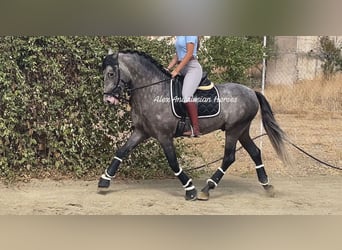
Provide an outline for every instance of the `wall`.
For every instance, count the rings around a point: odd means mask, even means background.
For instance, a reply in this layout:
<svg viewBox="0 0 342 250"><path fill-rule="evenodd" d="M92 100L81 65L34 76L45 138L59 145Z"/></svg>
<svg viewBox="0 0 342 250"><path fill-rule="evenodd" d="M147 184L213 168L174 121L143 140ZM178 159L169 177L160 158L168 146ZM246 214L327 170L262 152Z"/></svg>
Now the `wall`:
<svg viewBox="0 0 342 250"><path fill-rule="evenodd" d="M280 84L288 84L290 85L303 80L311 80L316 79L322 76L321 61L314 55L317 55L319 51L319 36L276 36L274 42L275 55L267 60L266 77L266 84L271 84L275 85ZM341 44L342 38L340 35L331 37L338 45Z"/></svg>

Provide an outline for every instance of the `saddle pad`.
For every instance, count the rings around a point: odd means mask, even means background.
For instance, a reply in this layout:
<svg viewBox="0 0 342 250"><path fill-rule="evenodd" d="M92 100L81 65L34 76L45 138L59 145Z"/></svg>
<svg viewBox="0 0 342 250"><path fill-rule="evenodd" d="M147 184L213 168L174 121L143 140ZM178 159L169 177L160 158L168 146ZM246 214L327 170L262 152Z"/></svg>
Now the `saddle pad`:
<svg viewBox="0 0 342 250"><path fill-rule="evenodd" d="M219 99L220 101L219 93L215 85L214 87L209 90L197 90L194 95L194 99L197 100L198 110L198 118L209 118L217 116L220 112L220 105ZM188 116L186 110L184 103L182 101L182 84L179 84L171 79L170 88L170 95L172 110L174 115L178 118L186 117Z"/></svg>

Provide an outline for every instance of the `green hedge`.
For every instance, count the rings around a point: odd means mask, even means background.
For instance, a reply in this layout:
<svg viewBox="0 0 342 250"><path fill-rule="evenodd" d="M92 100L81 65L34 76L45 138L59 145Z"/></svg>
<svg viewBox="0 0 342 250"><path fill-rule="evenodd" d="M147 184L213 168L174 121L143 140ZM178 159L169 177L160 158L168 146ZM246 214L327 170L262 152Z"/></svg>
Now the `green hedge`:
<svg viewBox="0 0 342 250"><path fill-rule="evenodd" d="M201 53L199 53L203 68L209 73L211 80L217 83L228 82L238 82L251 87L260 86L261 82L261 79L253 79L248 76L247 71L250 68L262 62L264 50L262 37L248 36L213 36L208 39L203 39ZM216 74L212 71L216 71Z"/></svg>
<svg viewBox="0 0 342 250"><path fill-rule="evenodd" d="M129 114L124 106L115 109L104 104L102 99L103 87L102 73L100 66L108 48L119 49L127 48L144 50L160 60L166 64L170 57L172 48L164 41L152 41L143 37L59 37L0 37L0 44L0 98L1 102L0 111L0 176L7 180L12 180L17 177L48 176L70 175L79 177L84 176L95 176L101 173L110 162L117 148L123 144L130 132L130 123ZM164 156L156 142L151 140L140 146L125 163L123 167L131 171L122 171L126 175L141 178L167 174L169 170ZM133 164L138 166L132 170Z"/></svg>
<svg viewBox="0 0 342 250"><path fill-rule="evenodd" d="M56 177L64 176L85 177L97 177L111 161L115 152L126 140L131 131L130 117L125 105L115 108L105 105L102 100L103 86L101 67L102 60L109 47L114 50L133 49L144 51L164 65L168 64L174 52L173 44L170 37L162 40L152 40L147 37L130 37L124 36L102 37L73 37L58 36L54 37L0 37L0 167L0 178L9 181L19 178L41 177L45 176ZM208 71L214 81L243 79L244 70L261 59L260 41L256 39L233 37L212 37L202 42L200 57L204 70ZM154 140L150 140L137 148L121 168L121 176L133 178L143 178L160 177L171 174L165 158L159 146ZM177 144L177 152L180 157L193 152L187 150L181 140ZM224 74L214 75L211 70L225 65L230 67ZM183 159L189 157L181 157L182 163L186 165Z"/></svg>

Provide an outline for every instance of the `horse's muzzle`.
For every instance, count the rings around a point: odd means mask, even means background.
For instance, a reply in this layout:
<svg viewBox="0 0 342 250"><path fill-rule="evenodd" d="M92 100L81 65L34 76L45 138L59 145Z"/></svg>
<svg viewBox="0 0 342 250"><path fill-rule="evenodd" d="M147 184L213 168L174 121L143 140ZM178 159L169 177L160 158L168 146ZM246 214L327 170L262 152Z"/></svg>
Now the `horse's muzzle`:
<svg viewBox="0 0 342 250"><path fill-rule="evenodd" d="M114 96L110 96L106 95L104 97L104 101L109 104L116 105L120 104L119 103L119 99Z"/></svg>

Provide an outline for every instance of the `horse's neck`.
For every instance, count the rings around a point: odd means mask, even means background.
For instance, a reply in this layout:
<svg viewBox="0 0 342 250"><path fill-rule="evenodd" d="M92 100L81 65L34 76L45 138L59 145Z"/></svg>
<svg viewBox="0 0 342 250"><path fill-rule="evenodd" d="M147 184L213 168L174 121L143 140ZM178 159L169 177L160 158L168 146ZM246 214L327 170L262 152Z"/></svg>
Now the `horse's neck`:
<svg viewBox="0 0 342 250"><path fill-rule="evenodd" d="M121 60L120 67L124 72L131 80L134 88L141 87L160 81L167 79L167 76L155 65L147 59L143 58L139 55L135 54L124 54L120 56Z"/></svg>

